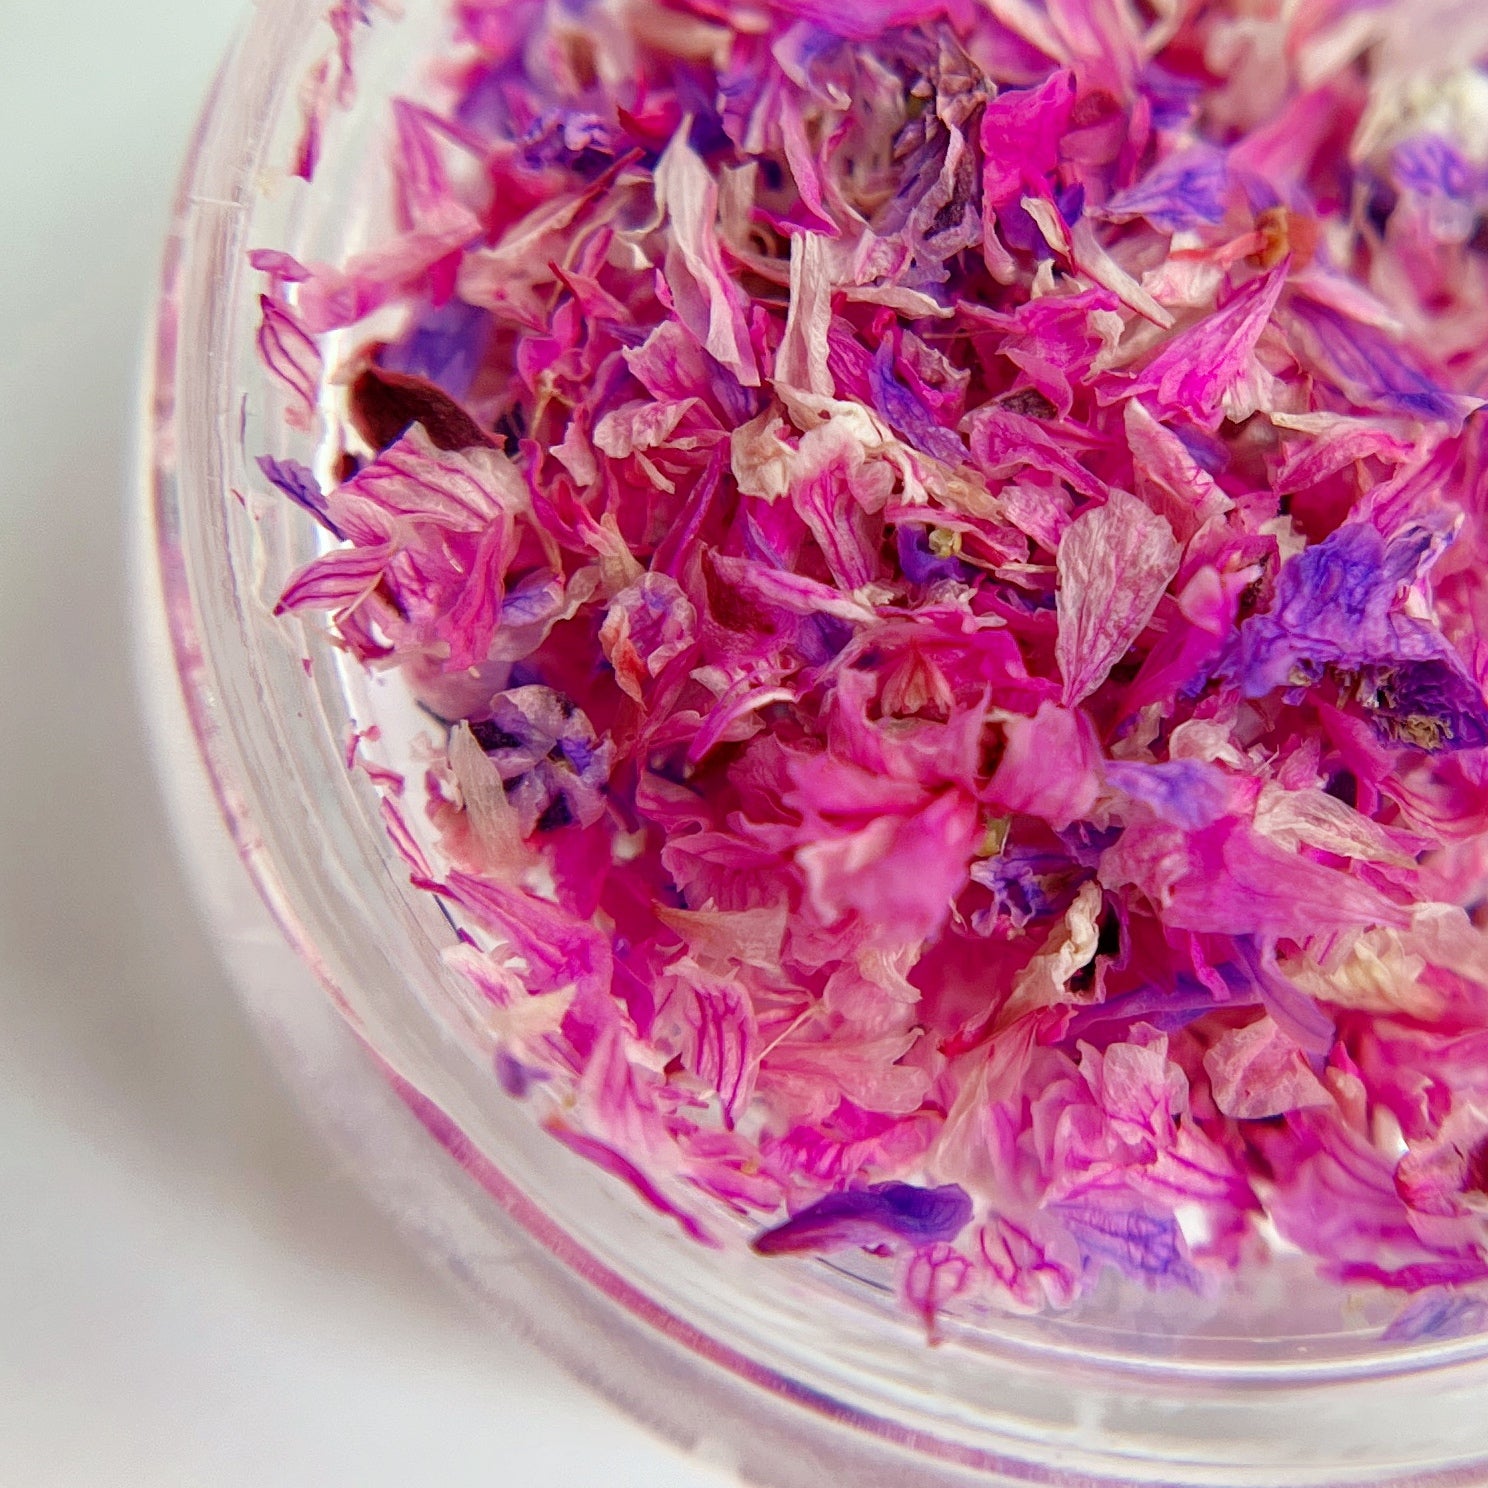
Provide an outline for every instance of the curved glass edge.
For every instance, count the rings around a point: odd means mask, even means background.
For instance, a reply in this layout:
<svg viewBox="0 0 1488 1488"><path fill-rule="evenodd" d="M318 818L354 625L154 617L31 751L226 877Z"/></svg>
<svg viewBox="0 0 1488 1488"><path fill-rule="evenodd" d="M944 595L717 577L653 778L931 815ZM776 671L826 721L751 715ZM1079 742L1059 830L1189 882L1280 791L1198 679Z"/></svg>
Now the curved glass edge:
<svg viewBox="0 0 1488 1488"><path fill-rule="evenodd" d="M753 1481L786 1487L827 1478L796 1475L801 1462L829 1464L830 1478L841 1476L854 1458L894 1460L889 1466L864 1460L851 1469L858 1482L901 1482L911 1459L916 1482L1051 1483L1488 1483L1488 1466L1473 1463L1420 1474L1384 1476L1370 1466L1275 1476L1216 1464L1169 1464L1179 1475L1156 1479L1137 1432L1123 1443L1112 1434L1111 1451L1100 1465L1085 1451L1065 1453L1026 1443L1016 1457L937 1437L824 1396L802 1382L765 1368L704 1335L638 1291L562 1231L485 1156L476 1151L444 1113L387 1068L384 1089L364 1051L357 1055L372 1084L402 1099L391 1108L411 1113L505 1211L505 1229L541 1259L547 1288L572 1294L537 1312L521 1307L526 1330L543 1333L545 1320L583 1315L583 1327L568 1341L545 1339L554 1356L640 1417L679 1439L688 1440L687 1412L665 1411L680 1372L682 1395L696 1402L703 1390L697 1371L707 1366L712 1389L740 1392L739 1421L726 1428L727 1412L708 1413L720 1435L739 1438L724 1454L743 1463L761 1434L772 1440L764 1461L748 1468ZM225 105L221 79L189 162L167 260L145 422L144 485L150 507L139 529L138 589L143 616L158 615L165 629L180 705L239 855L284 936L311 968L354 1034L355 1015L292 909L234 782L229 733L203 659L194 602L178 540L181 509L174 462L177 299L190 230L204 203L191 194L207 120ZM241 84L245 56L279 55L317 19L298 6L265 6L225 70L226 78ZM1478 1362L1466 1349L1435 1352L1428 1371L1449 1395L1467 1388L1466 1406L1488 1409L1483 1378L1452 1378ZM1192 1389L1244 1387L1232 1372L1184 1369L1166 1384L1175 1399L1150 1400L1151 1381L1135 1392L1159 1412L1196 1404L1176 1397ZM473 1188L444 1163L413 1226L428 1241L430 1214L474 1202ZM471 1278L468 1256L498 1224L493 1206L483 1203L476 1227L436 1248L447 1269ZM157 719L157 741L180 728L160 715L161 665L145 686ZM509 1316L513 1305L508 1285L477 1285L486 1302ZM628 1335L625 1349L606 1366L593 1340ZM1309 1387L1290 1370L1287 1385L1326 1391L1341 1381L1326 1369ZM260 978L237 967L251 1007L263 995ZM207 210L231 214L244 204L215 197ZM653 1353L654 1388L637 1362ZM375 1187L389 1175L371 1172Z"/></svg>

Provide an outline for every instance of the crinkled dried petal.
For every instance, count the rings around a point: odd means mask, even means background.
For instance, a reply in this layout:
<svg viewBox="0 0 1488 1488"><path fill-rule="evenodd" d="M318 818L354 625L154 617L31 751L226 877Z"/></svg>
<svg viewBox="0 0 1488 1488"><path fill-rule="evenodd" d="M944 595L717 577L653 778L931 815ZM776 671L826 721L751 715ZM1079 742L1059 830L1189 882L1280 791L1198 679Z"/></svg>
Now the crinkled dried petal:
<svg viewBox="0 0 1488 1488"><path fill-rule="evenodd" d="M430 1011L566 1144L703 1242L723 1208L746 1221L765 1255L865 1246L927 1329L964 1304L1039 1311L1118 1283L1208 1290L1279 1236L1340 1283L1421 1291L1386 1336L1443 1339L1482 1323L1462 1289L1488 1283L1488 734L1488 445L1477 418L1488 383L1488 179L1462 25L1429 27L1409 0L1285 5L1274 16L1157 0L1149 13L1107 0L895 0L570 8L460 0L437 91L392 105L389 195L351 223L393 225L333 266L261 247L260 356L297 424L331 421L314 467L265 456L258 473L319 524L323 551L289 580L280 608L327 611L329 639L415 703L356 733L349 761L378 791L386 844L453 926L459 988L435 989ZM365 0L333 6L334 50L308 77L304 170L348 90Z"/></svg>
<svg viewBox="0 0 1488 1488"><path fill-rule="evenodd" d="M1066 707L1079 702L1100 686L1147 626L1161 597L1178 571L1181 553L1169 524L1137 498L1115 489L1105 503L1080 514L1065 531L1057 553L1059 634L1056 652L1064 685L1063 698Z"/></svg>

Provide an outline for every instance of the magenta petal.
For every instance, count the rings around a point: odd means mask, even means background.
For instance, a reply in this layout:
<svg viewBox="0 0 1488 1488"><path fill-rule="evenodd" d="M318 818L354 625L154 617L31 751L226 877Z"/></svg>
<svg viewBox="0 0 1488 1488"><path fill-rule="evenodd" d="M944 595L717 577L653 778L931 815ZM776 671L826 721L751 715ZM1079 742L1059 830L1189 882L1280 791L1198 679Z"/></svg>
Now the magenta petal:
<svg viewBox="0 0 1488 1488"><path fill-rule="evenodd" d="M1161 414L1176 414L1195 419L1210 428L1218 424L1227 398L1250 374L1256 346L1269 321L1286 281L1286 264L1245 284L1218 312L1172 338L1130 387L1128 396L1154 400Z"/></svg>
<svg viewBox="0 0 1488 1488"><path fill-rule="evenodd" d="M347 762L377 794L384 846L451 927L445 1031L491 1079L533 1095L565 1143L705 1243L705 1203L768 1255L864 1246L892 1265L897 1299L928 1323L955 1298L1031 1312L1147 1285L1210 1291L1280 1238L1336 1283L1422 1292L1386 1336L1410 1344L1478 1329L1488 1267L1488 940L1480 926L1488 871L1488 436L1488 177L1452 108L1389 131L1403 0L1321 0L1237 33L1233 6L1131 6L1123 0L783 0L599 6L459 0L425 86L389 108L386 165L345 227L358 252L329 264L256 249L261 379L303 434L254 473L324 529L279 599L375 675ZM307 175L354 91L353 42L393 0L335 0L309 77L297 166Z"/></svg>
<svg viewBox="0 0 1488 1488"><path fill-rule="evenodd" d="M607 1144L560 1124L550 1123L546 1129L563 1145L625 1183L653 1209L672 1218L694 1241L717 1248L718 1243L694 1217L676 1205L630 1160Z"/></svg>
<svg viewBox="0 0 1488 1488"><path fill-rule="evenodd" d="M946 922L953 898L967 882L977 816L972 802L949 791L905 815L885 815L851 833L814 842L797 852L812 899L827 921L852 911L887 933L913 942L931 935Z"/></svg>
<svg viewBox="0 0 1488 1488"><path fill-rule="evenodd" d="M263 294L260 298L261 319L257 339L259 354L266 368L285 389L291 399L287 412L288 419L298 426L307 427L314 414L324 367L321 355L315 341L300 319L283 302Z"/></svg>
<svg viewBox="0 0 1488 1488"><path fill-rule="evenodd" d="M276 608L279 613L305 609L324 609L336 611L352 608L369 594L381 580L393 555L390 543L365 547L336 549L302 568L290 580L281 594Z"/></svg>
<svg viewBox="0 0 1488 1488"><path fill-rule="evenodd" d="M989 797L1005 810L1039 817L1061 828L1089 813L1099 788L1095 769L1101 753L1090 721L1083 713L1044 701L1033 718L1012 717L1004 724L1005 744L1002 758L988 785Z"/></svg>

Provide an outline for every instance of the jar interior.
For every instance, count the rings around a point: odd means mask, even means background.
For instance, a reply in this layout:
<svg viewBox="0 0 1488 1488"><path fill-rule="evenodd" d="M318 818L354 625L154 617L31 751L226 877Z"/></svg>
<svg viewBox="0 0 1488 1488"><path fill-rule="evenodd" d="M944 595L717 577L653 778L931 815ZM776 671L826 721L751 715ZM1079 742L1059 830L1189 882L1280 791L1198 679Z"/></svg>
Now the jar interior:
<svg viewBox="0 0 1488 1488"><path fill-rule="evenodd" d="M991 1440L1031 1460L1061 1452L1074 1471L1147 1482L1155 1461L1184 1482L1337 1481L1327 1429L1340 1385L1381 1391L1378 1423L1363 1430L1358 1482L1488 1455L1488 1412L1458 1409L1485 1378L1488 1338L1405 1345L1385 1340L1401 1299L1327 1282L1311 1259L1277 1244L1269 1260L1210 1292L1154 1292L1112 1274L1065 1313L1021 1316L957 1298L937 1321L933 1348L922 1321L904 1313L887 1263L856 1252L810 1262L753 1256L742 1220L709 1215L727 1244L707 1250L545 1134L528 1105L508 1097L462 1031L463 983L441 960L457 932L434 898L409 886L407 866L388 839L375 786L345 764L350 734L377 726L361 756L408 775L415 821L420 741L438 731L395 672L370 672L335 647L317 622L275 619L272 607L288 575L324 546L324 533L257 479L257 455L296 456L324 472L333 451L292 430L255 357L253 248L280 248L303 260L339 263L386 228L385 101L435 86L413 59L432 57L446 32L445 5L409 0L401 17L380 16L359 38L357 102L331 118L313 186L286 176L299 129L296 90L329 34L297 5L264 6L232 61L205 127L184 211L157 420L162 558L177 650L195 719L235 833L279 919L376 1059L477 1179L497 1188L547 1246L611 1296L719 1367L829 1402L837 1412L950 1444L970 1460ZM365 325L328 343L327 363L368 332ZM339 416L340 388L324 392L323 423Z"/></svg>

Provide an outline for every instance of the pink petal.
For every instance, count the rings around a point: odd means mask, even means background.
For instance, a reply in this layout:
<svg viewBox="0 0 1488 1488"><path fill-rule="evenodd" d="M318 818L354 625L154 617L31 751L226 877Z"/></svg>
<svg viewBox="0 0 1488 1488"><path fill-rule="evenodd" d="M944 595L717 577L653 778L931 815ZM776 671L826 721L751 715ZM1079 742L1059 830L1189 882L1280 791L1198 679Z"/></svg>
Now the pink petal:
<svg viewBox="0 0 1488 1488"><path fill-rule="evenodd" d="M257 340L259 353L267 369L288 392L291 400L285 416L297 427L308 428L314 414L324 370L323 360L314 339L301 321L281 301L263 294L260 298L261 319Z"/></svg>
<svg viewBox="0 0 1488 1488"><path fill-rule="evenodd" d="M1215 1103L1223 1113L1238 1120L1265 1119L1308 1106L1331 1105L1332 1097L1307 1066L1301 1050L1268 1015L1254 1022L1226 1032L1204 1056L1204 1066L1209 1075Z"/></svg>
<svg viewBox="0 0 1488 1488"><path fill-rule="evenodd" d="M1101 752L1091 722L1083 712L1044 701L1033 718L1012 717L1004 725L1006 747L988 787L989 798L1008 812L1037 816L1059 829L1089 814L1099 790L1097 773Z"/></svg>
<svg viewBox="0 0 1488 1488"><path fill-rule="evenodd" d="M1135 497L1116 489L1104 505L1085 511L1072 522L1062 538L1057 555L1057 608L1059 627L1056 655L1064 682L1063 700L1066 706L1079 702L1100 686L1148 624L1164 592L1178 571L1181 553L1169 523Z"/></svg>
<svg viewBox="0 0 1488 1488"><path fill-rule="evenodd" d="M733 371L743 385L757 388L761 380L746 324L744 298L725 270L717 230L718 185L703 161L688 142L685 127L677 132L656 168L655 186L658 209L667 213L673 226L664 273L681 319L716 360Z"/></svg>

